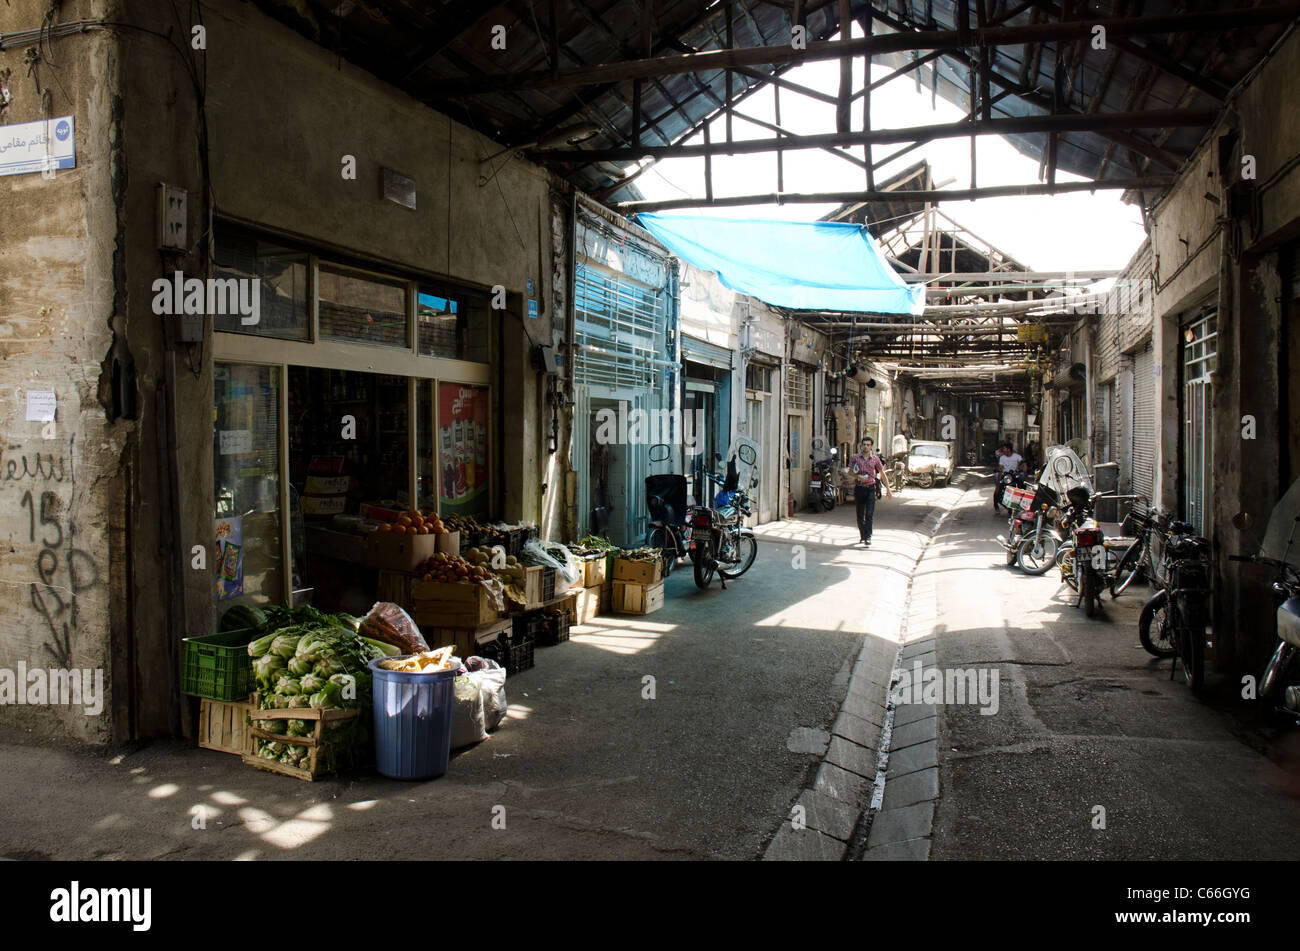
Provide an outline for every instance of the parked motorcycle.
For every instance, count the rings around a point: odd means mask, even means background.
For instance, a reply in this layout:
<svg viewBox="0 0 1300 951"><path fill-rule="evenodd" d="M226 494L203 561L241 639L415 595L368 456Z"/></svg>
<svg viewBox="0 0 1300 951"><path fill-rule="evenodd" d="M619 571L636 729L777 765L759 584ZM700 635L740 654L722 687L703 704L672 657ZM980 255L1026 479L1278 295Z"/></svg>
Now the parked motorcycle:
<svg viewBox="0 0 1300 951"><path fill-rule="evenodd" d="M687 478L680 474L660 474L646 477L645 482L649 523L645 541L645 547L662 549L663 555L663 573L665 577L669 575L679 559L689 554L690 510L687 501ZM665 443L650 447L650 462L665 462L671 457L671 450Z"/></svg>
<svg viewBox="0 0 1300 951"><path fill-rule="evenodd" d="M813 463L809 483L809 504L813 511L832 511L839 499L839 489L836 468L838 449L833 447L821 458L810 453L809 458Z"/></svg>
<svg viewBox="0 0 1300 951"><path fill-rule="evenodd" d="M1002 510L1006 509L1006 514L1011 514L1013 507L1003 503L1003 495L1007 487L1024 488L1026 484L1026 474L1017 470L1004 470L999 471L993 494L993 509L996 514L1004 514Z"/></svg>
<svg viewBox="0 0 1300 951"><path fill-rule="evenodd" d="M1259 550L1254 556L1228 556L1231 560L1253 562L1275 568L1276 574L1271 586L1274 593L1283 599L1276 612L1278 644L1260 679L1259 697L1272 708L1300 722L1300 622L1300 549L1296 548L1297 534L1300 529L1300 480L1297 480L1273 509Z"/></svg>
<svg viewBox="0 0 1300 951"><path fill-rule="evenodd" d="M1159 589L1144 607L1139 619L1139 637L1143 647L1155 657L1172 658L1171 680L1181 660L1185 679L1193 691L1203 687L1207 627L1210 617L1209 606L1211 590L1210 542L1206 539L1192 534L1193 530L1189 523L1174 520L1163 533L1162 559L1155 565L1152 580Z"/></svg>
<svg viewBox="0 0 1300 951"><path fill-rule="evenodd" d="M740 577L751 567L756 557L757 545L753 531L743 524L744 518L752 514L747 490L738 488L739 477L734 460L729 463L725 479L707 472L705 479L719 486L720 490L712 507L697 505L692 515L692 554L695 584L703 590L708 587L716 570L725 591L726 580ZM737 449L740 461L751 467L758 457L751 446L743 444ZM715 461L721 462L721 455L715 455Z"/></svg>
<svg viewBox="0 0 1300 951"><path fill-rule="evenodd" d="M1021 570L1030 575L1041 575L1054 565L1063 540L1054 525L1057 499L1056 493L1050 487L1039 485L1029 505L1017 511L1009 521L1009 532L1006 538L1000 535L997 539L1007 553L1007 565L1017 564Z"/></svg>

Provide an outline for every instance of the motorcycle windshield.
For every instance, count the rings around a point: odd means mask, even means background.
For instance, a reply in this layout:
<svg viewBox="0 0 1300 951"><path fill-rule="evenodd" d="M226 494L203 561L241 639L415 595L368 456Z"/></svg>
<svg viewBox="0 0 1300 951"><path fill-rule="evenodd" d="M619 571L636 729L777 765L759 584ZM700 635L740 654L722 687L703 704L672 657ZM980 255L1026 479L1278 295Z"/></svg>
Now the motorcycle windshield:
<svg viewBox="0 0 1300 951"><path fill-rule="evenodd" d="M1275 506L1269 519L1259 553L1261 557L1288 564L1300 571L1300 526L1296 523L1300 515L1300 479L1296 479Z"/></svg>
<svg viewBox="0 0 1300 951"><path fill-rule="evenodd" d="M1086 468L1077 454L1067 446L1054 446L1047 450L1043 470L1039 477L1038 484L1050 489L1063 499L1072 489L1081 488L1092 493L1092 485Z"/></svg>

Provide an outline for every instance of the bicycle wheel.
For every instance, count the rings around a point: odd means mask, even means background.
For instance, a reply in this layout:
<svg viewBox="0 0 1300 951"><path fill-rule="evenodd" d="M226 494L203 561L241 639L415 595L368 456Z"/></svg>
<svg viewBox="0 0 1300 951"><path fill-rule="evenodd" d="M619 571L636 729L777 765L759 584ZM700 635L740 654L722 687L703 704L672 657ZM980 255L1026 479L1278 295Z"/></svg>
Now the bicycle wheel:
<svg viewBox="0 0 1300 951"><path fill-rule="evenodd" d="M1145 605L1139 619L1139 639L1144 649L1155 657L1168 659L1176 654L1176 646L1168 615L1167 592L1161 591Z"/></svg>
<svg viewBox="0 0 1300 951"><path fill-rule="evenodd" d="M1113 598L1118 598L1137 577L1141 572L1144 561L1143 554L1145 547L1145 542L1140 542L1131 546L1122 558L1116 569L1115 579L1109 588Z"/></svg>
<svg viewBox="0 0 1300 951"><path fill-rule="evenodd" d="M1042 575L1055 563L1059 545L1056 539L1050 533L1041 535L1031 535L1023 539L1018 547L1016 554L1017 562L1021 570L1030 575Z"/></svg>
<svg viewBox="0 0 1300 951"><path fill-rule="evenodd" d="M646 547L662 549L662 565L664 577L670 575L675 562L675 546L665 527L652 527L646 535Z"/></svg>
<svg viewBox="0 0 1300 951"><path fill-rule="evenodd" d="M757 548L756 539L751 536L738 536L734 542L733 549L736 556L735 562L719 563L718 572L724 579L731 579L740 577L751 567L755 560Z"/></svg>
<svg viewBox="0 0 1300 951"><path fill-rule="evenodd" d="M1061 572L1062 580L1073 590L1078 591L1077 573L1075 569L1075 551L1071 543L1066 543L1061 548L1058 554L1057 562Z"/></svg>
<svg viewBox="0 0 1300 951"><path fill-rule="evenodd" d="M1176 625L1180 659L1182 663L1185 681L1193 691L1200 691L1204 685L1205 661L1205 625L1199 611L1195 608L1177 610Z"/></svg>
<svg viewBox="0 0 1300 951"><path fill-rule="evenodd" d="M697 543L694 553L694 564L693 568L694 580L698 588L706 589L711 582L715 567L711 543Z"/></svg>

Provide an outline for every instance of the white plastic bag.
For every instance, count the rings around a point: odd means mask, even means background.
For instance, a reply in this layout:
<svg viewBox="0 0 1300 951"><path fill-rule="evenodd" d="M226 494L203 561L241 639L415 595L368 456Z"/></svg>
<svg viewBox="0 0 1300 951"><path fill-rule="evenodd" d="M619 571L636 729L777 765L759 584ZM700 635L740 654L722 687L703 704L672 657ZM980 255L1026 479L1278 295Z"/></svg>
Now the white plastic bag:
<svg viewBox="0 0 1300 951"><path fill-rule="evenodd" d="M505 688L507 676L506 671L493 661L488 661L489 667L481 671L472 672L469 676L478 680L483 708L485 730L490 732L498 727L505 719L508 707Z"/></svg>
<svg viewBox="0 0 1300 951"><path fill-rule="evenodd" d="M475 680L475 673L455 677L454 690L453 719L450 746L453 750L479 742L486 738L485 715L482 692L479 685Z"/></svg>
<svg viewBox="0 0 1300 951"><path fill-rule="evenodd" d="M580 580L584 574L584 567L565 545L553 542L543 542L543 546L546 553L556 560L558 576L564 580L566 586L571 586ZM560 587L557 581L557 590Z"/></svg>

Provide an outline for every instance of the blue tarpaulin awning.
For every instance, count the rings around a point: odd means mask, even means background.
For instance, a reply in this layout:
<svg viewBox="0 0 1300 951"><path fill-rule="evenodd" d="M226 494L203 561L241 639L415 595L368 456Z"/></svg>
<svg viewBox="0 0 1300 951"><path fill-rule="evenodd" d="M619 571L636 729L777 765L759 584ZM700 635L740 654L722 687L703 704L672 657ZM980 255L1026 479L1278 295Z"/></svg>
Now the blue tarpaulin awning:
<svg viewBox="0 0 1300 951"><path fill-rule="evenodd" d="M841 222L798 222L642 213L637 221L677 256L699 268L717 273L726 287L776 306L796 309L919 315L925 307L925 287L920 284L907 285L888 263L865 226Z"/></svg>

